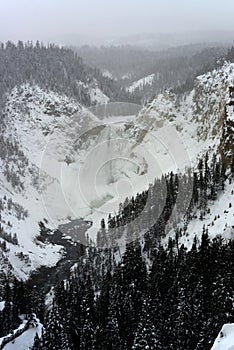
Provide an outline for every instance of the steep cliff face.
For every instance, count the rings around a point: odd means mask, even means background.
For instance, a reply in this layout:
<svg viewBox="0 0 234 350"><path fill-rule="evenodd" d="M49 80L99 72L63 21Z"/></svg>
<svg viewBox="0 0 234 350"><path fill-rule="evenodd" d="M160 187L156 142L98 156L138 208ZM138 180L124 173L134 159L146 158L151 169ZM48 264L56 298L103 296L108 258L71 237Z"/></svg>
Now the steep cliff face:
<svg viewBox="0 0 234 350"><path fill-rule="evenodd" d="M224 143L227 150L223 153L227 154L229 146L231 148L233 131L232 127L233 117L233 97L234 65L226 63L222 68L198 77L194 83L194 88L189 94L180 96L167 92L158 96L152 103L144 108L137 118L138 126L146 129L153 133L158 131L168 125L173 128L175 132L182 140L188 153L191 162L201 154L207 151L213 152L218 150L222 155Z"/></svg>
<svg viewBox="0 0 234 350"><path fill-rule="evenodd" d="M233 95L234 85L234 81L233 84L229 88L229 98L226 104L225 109L222 128L222 134L219 151L223 158L226 164L229 165L231 164L233 160L234 148L234 93Z"/></svg>

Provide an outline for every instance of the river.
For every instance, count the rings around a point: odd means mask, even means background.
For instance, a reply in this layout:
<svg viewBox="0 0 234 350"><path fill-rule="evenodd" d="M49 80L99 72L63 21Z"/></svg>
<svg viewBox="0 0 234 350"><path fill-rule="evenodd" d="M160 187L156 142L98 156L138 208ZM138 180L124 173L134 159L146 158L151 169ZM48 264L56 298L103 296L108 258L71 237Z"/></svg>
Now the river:
<svg viewBox="0 0 234 350"><path fill-rule="evenodd" d="M32 274L30 278L27 282L27 285L32 288L37 292L42 292L47 293L57 282L68 278L71 267L75 264L82 255L84 255L86 246L87 246L86 233L92 224L91 222L85 221L81 219L77 219L70 222L66 224L60 225L56 231L52 234L47 235L47 239L48 243L56 244L63 246L65 251L64 255L61 260L59 260L55 266L51 267L43 266L37 270Z"/></svg>

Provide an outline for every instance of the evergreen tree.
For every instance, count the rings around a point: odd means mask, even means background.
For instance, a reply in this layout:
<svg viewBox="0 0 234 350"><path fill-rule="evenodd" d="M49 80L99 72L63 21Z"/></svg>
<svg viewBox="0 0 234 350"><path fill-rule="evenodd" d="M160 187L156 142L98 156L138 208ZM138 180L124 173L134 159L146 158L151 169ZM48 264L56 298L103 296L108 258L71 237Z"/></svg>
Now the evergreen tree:
<svg viewBox="0 0 234 350"><path fill-rule="evenodd" d="M149 299L145 299L143 303L142 310L140 318L135 335L134 342L133 347L132 345L132 350L159 350L163 349L158 336L157 335L156 327L155 327L153 322L152 321L151 301Z"/></svg>

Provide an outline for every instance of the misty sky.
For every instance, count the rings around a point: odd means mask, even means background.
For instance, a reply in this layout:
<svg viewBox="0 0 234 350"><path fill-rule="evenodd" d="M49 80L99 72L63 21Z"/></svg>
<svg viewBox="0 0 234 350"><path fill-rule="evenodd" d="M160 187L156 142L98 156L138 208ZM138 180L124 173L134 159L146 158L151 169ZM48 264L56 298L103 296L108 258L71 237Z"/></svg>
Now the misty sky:
<svg viewBox="0 0 234 350"><path fill-rule="evenodd" d="M94 38L99 37L115 37L140 33L164 33L173 32L207 30L234 30L234 23L233 19L234 9L234 0L0 0L0 41L24 39L23 40L31 39L48 40L53 40L53 38L65 37L71 35L77 35Z"/></svg>

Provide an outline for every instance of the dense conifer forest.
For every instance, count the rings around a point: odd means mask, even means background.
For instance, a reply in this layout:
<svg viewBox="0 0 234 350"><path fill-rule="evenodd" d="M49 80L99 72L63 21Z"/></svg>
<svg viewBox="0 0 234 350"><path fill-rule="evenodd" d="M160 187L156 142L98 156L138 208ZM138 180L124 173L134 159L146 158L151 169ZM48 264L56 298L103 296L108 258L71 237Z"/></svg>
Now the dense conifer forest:
<svg viewBox="0 0 234 350"><path fill-rule="evenodd" d="M134 102L134 96L127 94L118 82L102 75L101 71L95 68L88 67L78 55L71 50L51 44L45 46L37 40L36 44L29 42L25 43L19 40L17 44L9 41L5 44L1 43L0 48L0 96L2 101L5 93L17 85L25 83L37 84L43 88L64 94L73 98L85 106L91 106L92 102L90 98L89 90L92 84L97 84L100 89L113 101L122 101Z"/></svg>

